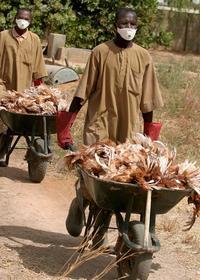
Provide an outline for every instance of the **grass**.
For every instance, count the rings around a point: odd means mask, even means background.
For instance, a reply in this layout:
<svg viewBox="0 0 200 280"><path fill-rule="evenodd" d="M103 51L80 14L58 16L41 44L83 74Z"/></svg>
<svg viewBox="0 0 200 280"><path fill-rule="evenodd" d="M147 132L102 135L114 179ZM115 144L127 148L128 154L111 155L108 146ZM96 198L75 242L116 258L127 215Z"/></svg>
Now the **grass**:
<svg viewBox="0 0 200 280"><path fill-rule="evenodd" d="M104 245L100 245L102 240L100 240L94 245L92 241L95 236L98 233L92 233L94 224L96 223L97 216L94 220L89 231L87 233L83 240L76 249L69 259L60 270L57 274L65 277L69 276L72 272L76 270L84 264L91 261L91 260L99 258L101 256L108 254L107 249ZM93 278L95 280L101 279L104 276L114 267L117 265L115 258L112 258L112 260L100 273L95 275ZM127 255L122 257L127 257Z"/></svg>
<svg viewBox="0 0 200 280"><path fill-rule="evenodd" d="M187 158L200 164L199 154L200 142L200 132L199 128L200 122L200 112L199 107L200 97L199 93L200 85L200 69L199 62L190 57L182 57L182 60L170 60L170 63L166 62L157 63L157 69L158 77L162 92L165 104L164 109L155 113L156 119L163 121L163 127L161 135L161 140L169 144L169 145L177 148L178 156L179 161Z"/></svg>
<svg viewBox="0 0 200 280"><path fill-rule="evenodd" d="M182 239L182 243L188 245L190 245L194 250L199 251L200 251L200 238L198 234L190 233L192 232L187 232L187 233L183 235Z"/></svg>
<svg viewBox="0 0 200 280"><path fill-rule="evenodd" d="M117 267L119 263L119 262L124 261L137 255L137 253L132 250L128 248L120 253L117 257L113 255L114 256L110 256L106 246L102 245L101 246L102 240L100 240L94 245L92 241L95 236L97 233L93 234L92 232L94 228L93 227L96 221L97 217L96 218L93 222L92 226L90 230L76 249L76 251L72 254L70 258L64 265L57 274L62 276L60 277L65 277L70 276L72 272L73 272L79 268L83 265L87 263L90 263L90 261L96 259L96 262L97 261L99 257L104 256L110 257L109 263L101 270L96 272L92 279L94 280L107 279L105 278L104 278L112 269ZM114 240L115 242L116 237L112 236L113 240L109 238L109 244L113 243ZM120 277L122 278L117 278L120 279L124 279L124 277Z"/></svg>
<svg viewBox="0 0 200 280"><path fill-rule="evenodd" d="M161 221L158 226L157 229L161 230L162 231L169 232L167 233L172 233L172 234L176 232L177 230L177 222L175 218L171 219L173 218L166 217L165 219L161 220Z"/></svg>

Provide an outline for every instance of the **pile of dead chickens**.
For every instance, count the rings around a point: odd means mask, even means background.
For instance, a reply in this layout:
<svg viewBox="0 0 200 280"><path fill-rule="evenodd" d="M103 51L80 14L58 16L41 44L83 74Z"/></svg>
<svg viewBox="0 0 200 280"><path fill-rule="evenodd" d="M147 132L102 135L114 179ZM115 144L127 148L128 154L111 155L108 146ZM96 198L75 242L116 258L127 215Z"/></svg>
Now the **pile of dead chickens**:
<svg viewBox="0 0 200 280"><path fill-rule="evenodd" d="M174 150L170 151L166 145L159 141L151 141L151 139L141 134L136 134L132 140L126 141L126 143L117 145L109 140L98 142L90 146L84 146L77 152L71 152L65 157L67 166L69 167L73 167L77 164L81 165L82 169L103 180L115 181L123 183L129 183L136 184L144 190L168 188L173 189L186 189L191 190L188 202L194 204L192 219L187 223L187 229L191 228L195 221L196 217L200 216L200 168L196 167L195 163L191 162L187 160L180 164L176 163L176 151Z"/></svg>
<svg viewBox="0 0 200 280"><path fill-rule="evenodd" d="M190 188L195 190L200 195L200 169L193 163L187 160L180 164L176 164L176 151L174 150L170 151L166 145L159 141L151 141L151 139L143 135L138 133L130 140L118 145L109 140L98 142L90 146L83 146L80 151L71 153L66 156L67 165L72 166L76 163L80 164L84 170L104 180L114 181L126 183L137 183L142 188L147 190L151 188L166 188L181 189Z"/></svg>
<svg viewBox="0 0 200 280"><path fill-rule="evenodd" d="M64 110L68 110L69 103L66 94L62 93L59 89L51 87L45 85L41 85L37 87L32 87L21 92L15 91L7 91L4 95L0 102L0 107L5 109L9 111L24 114L31 114L50 115L54 115L58 111Z"/></svg>

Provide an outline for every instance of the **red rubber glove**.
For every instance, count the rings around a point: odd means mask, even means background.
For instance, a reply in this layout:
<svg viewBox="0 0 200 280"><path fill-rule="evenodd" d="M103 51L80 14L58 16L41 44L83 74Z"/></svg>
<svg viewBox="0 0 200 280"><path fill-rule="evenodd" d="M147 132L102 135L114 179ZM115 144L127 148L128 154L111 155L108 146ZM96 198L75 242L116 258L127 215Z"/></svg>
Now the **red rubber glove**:
<svg viewBox="0 0 200 280"><path fill-rule="evenodd" d="M61 112L57 112L56 119L57 137L58 144L61 148L66 149L68 144L73 145L73 139L72 139L70 131L71 127L73 124L77 115L77 112L73 112L59 111Z"/></svg>
<svg viewBox="0 0 200 280"><path fill-rule="evenodd" d="M144 134L149 137L150 137L152 141L154 141L158 140L160 132L162 125L162 123L148 122L144 122Z"/></svg>
<svg viewBox="0 0 200 280"><path fill-rule="evenodd" d="M34 81L34 86L38 86L42 84L43 83L42 78L38 79Z"/></svg>

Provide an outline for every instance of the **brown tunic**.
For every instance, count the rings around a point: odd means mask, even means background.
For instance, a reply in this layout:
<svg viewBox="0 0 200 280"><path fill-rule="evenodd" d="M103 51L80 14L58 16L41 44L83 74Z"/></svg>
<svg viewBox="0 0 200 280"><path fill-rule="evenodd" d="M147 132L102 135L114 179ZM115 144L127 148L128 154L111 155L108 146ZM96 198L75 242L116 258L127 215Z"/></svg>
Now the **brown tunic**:
<svg viewBox="0 0 200 280"><path fill-rule="evenodd" d="M0 32L0 80L3 80L7 89L22 91L26 88L30 88L32 81L43 77L47 75L45 67L41 45L39 37L35 34L29 31L28 32L26 38L25 37L21 43L12 35L12 30L7 30Z"/></svg>
<svg viewBox="0 0 200 280"><path fill-rule="evenodd" d="M80 82L75 96L82 98L84 102L88 101L88 108L84 130L84 144L91 144L103 138L108 138L116 142L122 142L131 137L134 133L139 131L139 115L140 111L146 113L163 106L163 103L151 57L147 50L135 44L130 48L123 49L116 46L112 40L95 47L92 52L84 73Z"/></svg>

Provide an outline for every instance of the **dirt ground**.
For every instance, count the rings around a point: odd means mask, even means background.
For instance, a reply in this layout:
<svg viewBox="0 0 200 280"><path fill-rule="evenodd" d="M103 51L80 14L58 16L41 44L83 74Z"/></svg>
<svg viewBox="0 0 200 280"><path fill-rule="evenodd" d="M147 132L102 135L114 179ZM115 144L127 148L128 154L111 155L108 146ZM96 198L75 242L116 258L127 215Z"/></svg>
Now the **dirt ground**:
<svg viewBox="0 0 200 280"><path fill-rule="evenodd" d="M9 167L5 168L0 168L0 280L21 280L65 279L58 277L58 273L63 266L74 252L82 238L73 238L68 235L65 229L65 220L70 201L74 194L73 184L75 179L72 175L65 176L57 173L56 169L50 165L47 176L41 184L33 184L28 180L27 165L23 160L24 152L16 149L11 158ZM200 279L199 249L195 248L189 244L182 245L179 240L182 233L182 228L175 229L178 217L176 212L171 211L158 221L158 233L162 246L161 251L155 255L149 280L195 280ZM86 263L72 274L70 279L92 279L97 274L111 261L113 257L104 255L93 261ZM117 279L116 269L113 269L104 279L110 280ZM175 216L175 225L170 222L174 214ZM185 206L178 206L179 212ZM199 228L199 222L196 226Z"/></svg>

